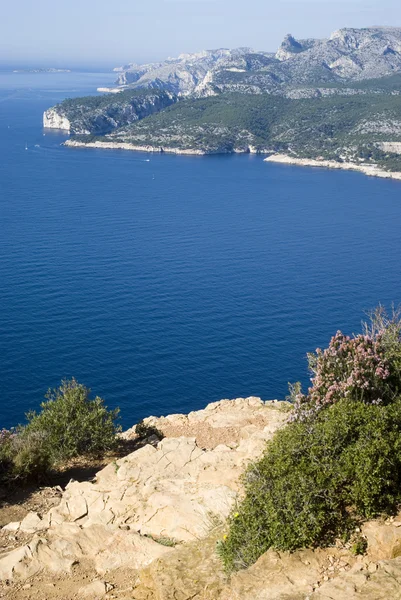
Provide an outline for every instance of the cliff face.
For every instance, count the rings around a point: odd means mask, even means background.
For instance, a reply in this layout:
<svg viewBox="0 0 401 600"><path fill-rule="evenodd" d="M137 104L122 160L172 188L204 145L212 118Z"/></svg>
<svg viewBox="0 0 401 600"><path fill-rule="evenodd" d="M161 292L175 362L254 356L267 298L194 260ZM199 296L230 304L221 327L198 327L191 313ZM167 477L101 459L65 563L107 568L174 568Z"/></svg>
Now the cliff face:
<svg viewBox="0 0 401 600"><path fill-rule="evenodd" d="M141 92L129 91L110 96L103 96L69 99L45 111L43 118L44 127L64 129L74 134L102 135L110 132L117 128L134 122L166 108L177 101L177 97L173 94L165 91L155 92Z"/></svg>
<svg viewBox="0 0 401 600"><path fill-rule="evenodd" d="M176 58L170 58L165 61L143 65L131 64L121 68L117 81L117 85L128 86L135 88L160 88L168 90L176 94L186 95L195 93L198 87L203 88L205 79L210 78L210 74L216 70L234 67L243 67L243 57L252 50L248 48L239 48L233 50L223 49L207 50L191 54L183 54Z"/></svg>
<svg viewBox="0 0 401 600"><path fill-rule="evenodd" d="M71 131L71 124L69 120L65 114L60 110L54 107L45 111L43 115L43 127L46 128L60 129L69 132Z"/></svg>
<svg viewBox="0 0 401 600"><path fill-rule="evenodd" d="M383 27L373 27L375 28L355 29L344 28L333 33L329 39L317 40L296 40L291 36L286 37L275 57L283 63L287 78L291 81L299 83L315 79L339 81L358 81L378 78L393 74L401 71L401 28Z"/></svg>

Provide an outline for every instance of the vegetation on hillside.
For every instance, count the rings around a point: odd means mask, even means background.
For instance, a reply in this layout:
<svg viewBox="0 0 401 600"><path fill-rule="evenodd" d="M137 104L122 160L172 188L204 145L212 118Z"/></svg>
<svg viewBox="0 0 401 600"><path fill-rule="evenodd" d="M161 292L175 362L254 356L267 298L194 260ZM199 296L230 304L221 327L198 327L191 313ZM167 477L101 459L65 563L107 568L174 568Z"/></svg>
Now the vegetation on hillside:
<svg viewBox="0 0 401 600"><path fill-rule="evenodd" d="M302 394L298 386L293 387L294 408L288 424L269 442L262 458L248 468L244 476L245 498L232 514L229 521L229 533L217 549L228 571L252 565L267 549L286 550L330 544L340 537L346 540L364 519L395 513L401 501L401 325L398 315L388 319L381 308L373 318L372 324L363 334L350 338L338 332L326 350L308 356L312 375L312 385L307 394Z"/></svg>
<svg viewBox="0 0 401 600"><path fill-rule="evenodd" d="M39 413L32 411L27 414L27 424L11 430L0 430L0 480L26 479L43 476L48 470L57 466L66 461L81 456L99 456L116 447L119 427L116 423L119 413L118 409L109 411L100 397L90 398L90 390L73 379L63 381L58 389L48 391Z"/></svg>
<svg viewBox="0 0 401 600"><path fill-rule="evenodd" d="M322 158L340 161L350 160L377 164L392 170L401 170L401 155L383 151L380 146L383 141L401 142L401 95L367 93L362 95L317 97L313 98L293 99L265 94L225 94L204 98L187 98L141 120L127 124L123 121L120 126L107 136L108 140L158 147L201 150L208 153L221 152L244 151L251 146L261 152L285 152L304 158ZM88 138L76 138L86 142Z"/></svg>
<svg viewBox="0 0 401 600"><path fill-rule="evenodd" d="M131 102L136 99L143 99L149 96L154 95L153 91L142 89L135 89L137 90L128 89L115 94L105 94L93 96L86 96L66 99L56 106L61 109L69 118L73 119L83 111L91 111L95 109L104 109L108 108L112 105L117 106L123 106ZM155 92L162 94L165 92Z"/></svg>
<svg viewBox="0 0 401 600"><path fill-rule="evenodd" d="M155 112L162 110L178 100L173 94L160 90L128 90L113 94L109 94L97 96L89 96L78 98L67 99L54 107L57 113L66 117L71 125L71 131L75 133L87 133L99 135L113 131L117 127L145 117Z"/></svg>

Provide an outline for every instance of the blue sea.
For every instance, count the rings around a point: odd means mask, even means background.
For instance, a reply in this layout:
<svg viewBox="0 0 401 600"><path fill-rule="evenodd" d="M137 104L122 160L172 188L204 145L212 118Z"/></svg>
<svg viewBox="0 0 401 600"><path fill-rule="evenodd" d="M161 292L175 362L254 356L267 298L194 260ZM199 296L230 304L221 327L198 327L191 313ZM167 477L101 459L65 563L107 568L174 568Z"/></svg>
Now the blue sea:
<svg viewBox="0 0 401 600"><path fill-rule="evenodd" d="M61 379L73 376L104 398L109 407L120 406L123 426L130 426L145 415L192 411L218 399L254 395L267 399L285 398L288 382L301 381L308 386L306 353L327 344L338 328L348 333L358 332L367 311L379 304L401 303L401 182L368 178L362 174L269 164L258 156L224 156L190 157L62 147L66 135L42 130L42 111L64 98L95 93L96 87L112 83L112 73L28 74L0 72L0 428L23 422L26 410L38 408L48 388L57 386Z"/></svg>

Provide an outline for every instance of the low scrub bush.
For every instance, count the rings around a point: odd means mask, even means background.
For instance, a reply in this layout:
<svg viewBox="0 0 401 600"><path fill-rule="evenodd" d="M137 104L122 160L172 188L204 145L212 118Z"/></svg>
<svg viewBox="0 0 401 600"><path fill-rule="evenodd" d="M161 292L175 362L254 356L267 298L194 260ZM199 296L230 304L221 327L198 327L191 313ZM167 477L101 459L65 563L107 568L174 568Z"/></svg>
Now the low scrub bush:
<svg viewBox="0 0 401 600"><path fill-rule="evenodd" d="M67 381L63 381L60 387L47 393L46 401L41 403L41 413L31 412L27 414L28 423L25 429L26 434L42 436L44 446L46 446L54 462L63 461L82 455L99 455L115 447L117 440L116 435L119 429L115 423L119 413L118 409L109 411L101 398L97 397L90 399L90 389L73 379Z"/></svg>
<svg viewBox="0 0 401 600"><path fill-rule="evenodd" d="M78 456L91 455L99 456L115 447L118 442L117 433L121 430L116 423L119 410L108 410L101 398L90 399L90 390L74 379L62 381L60 388L49 391L39 413L32 411L27 414L28 423L13 430L3 430L0 434L0 471L3 479L39 477L51 468Z"/></svg>
<svg viewBox="0 0 401 600"><path fill-rule="evenodd" d="M228 570L248 567L269 548L292 551L299 548L330 544L338 537L347 536L362 519L374 517L383 513L392 514L401 500L401 398L388 406L368 405L344 399L317 415L313 420L290 423L275 435L269 443L263 458L248 469L244 477L246 497L229 519L230 530L227 537L219 546L219 552Z"/></svg>
<svg viewBox="0 0 401 600"><path fill-rule="evenodd" d="M294 386L295 405L288 424L274 435L261 459L249 467L244 476L245 497L229 518L229 534L218 544L218 551L228 571L252 565L269 547L280 551L331 544L338 537L348 538L362 520L384 514L394 514L401 500L401 359L400 322L397 314L389 318L380 307L362 335L350 338L338 333L331 341L329 348L309 357L313 375L312 385L307 395L302 395L299 386Z"/></svg>

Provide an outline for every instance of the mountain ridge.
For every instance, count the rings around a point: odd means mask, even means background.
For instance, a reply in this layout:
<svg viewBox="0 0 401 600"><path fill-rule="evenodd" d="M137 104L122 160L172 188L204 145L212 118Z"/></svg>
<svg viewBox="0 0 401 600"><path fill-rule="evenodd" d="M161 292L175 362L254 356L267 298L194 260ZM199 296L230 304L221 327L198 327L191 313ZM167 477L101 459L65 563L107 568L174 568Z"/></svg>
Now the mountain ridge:
<svg viewBox="0 0 401 600"><path fill-rule="evenodd" d="M165 89L180 95L209 95L219 92L219 77L222 73L239 72L251 74L264 73L265 78L263 92L278 85L297 85L301 83L314 83L318 81L340 81L361 80L382 77L401 71L401 27L388 27L377 26L363 29L344 28L334 31L328 38L316 39L312 38L297 39L291 34L287 34L276 53L263 51L256 51L248 47L229 49L223 48L179 55L178 57L141 65L130 63L114 70L119 73L116 83L122 89L132 88Z"/></svg>

